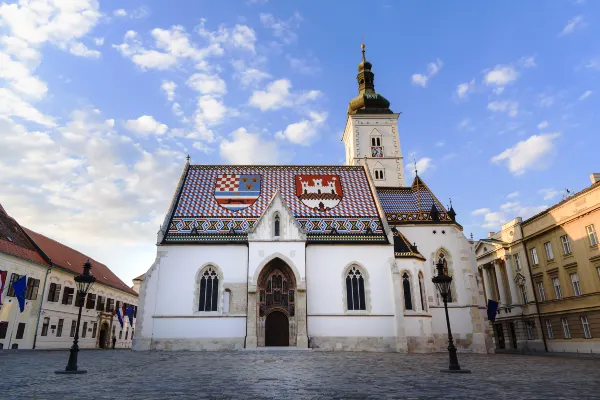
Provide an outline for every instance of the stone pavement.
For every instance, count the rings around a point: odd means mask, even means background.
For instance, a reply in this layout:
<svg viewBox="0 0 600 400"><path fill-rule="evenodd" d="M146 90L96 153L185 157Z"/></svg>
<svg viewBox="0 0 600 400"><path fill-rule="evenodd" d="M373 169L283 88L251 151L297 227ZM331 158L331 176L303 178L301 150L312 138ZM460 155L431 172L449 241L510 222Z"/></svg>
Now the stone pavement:
<svg viewBox="0 0 600 400"><path fill-rule="evenodd" d="M0 354L0 399L148 399L443 399L600 399L600 360L539 356L458 354L462 367L472 369L473 374L441 374L438 369L447 365L447 354L348 353L344 352L295 351L171 352L133 352L129 350L82 350L79 354L79 366L89 370L85 375L71 376L54 374L54 370L64 368L68 358L68 351L2 350Z"/></svg>

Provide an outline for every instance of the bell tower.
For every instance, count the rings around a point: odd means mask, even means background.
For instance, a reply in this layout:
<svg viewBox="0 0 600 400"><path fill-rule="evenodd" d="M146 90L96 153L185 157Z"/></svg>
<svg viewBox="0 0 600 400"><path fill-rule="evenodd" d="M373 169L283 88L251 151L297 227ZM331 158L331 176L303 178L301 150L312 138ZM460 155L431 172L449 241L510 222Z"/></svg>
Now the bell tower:
<svg viewBox="0 0 600 400"><path fill-rule="evenodd" d="M351 100L347 112L348 116L343 138L346 150L346 165L362 165L366 163L376 186L381 187L396 187L404 185L404 169L398 130L398 119L400 114L393 112L390 108L390 102L381 95L375 92L374 83L374 74L371 70L372 64L365 59L365 45L361 44L362 60L358 66L358 96Z"/></svg>

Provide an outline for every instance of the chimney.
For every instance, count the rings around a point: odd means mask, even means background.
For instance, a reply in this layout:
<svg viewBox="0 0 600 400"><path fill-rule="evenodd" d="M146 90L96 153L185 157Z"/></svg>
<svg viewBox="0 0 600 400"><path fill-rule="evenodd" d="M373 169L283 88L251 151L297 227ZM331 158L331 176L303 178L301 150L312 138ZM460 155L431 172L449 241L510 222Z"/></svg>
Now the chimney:
<svg viewBox="0 0 600 400"><path fill-rule="evenodd" d="M593 185L594 184L600 181L600 173L593 173L591 174L590 175L590 179Z"/></svg>
<svg viewBox="0 0 600 400"><path fill-rule="evenodd" d="M488 232L488 238L491 238L495 233L496 232Z"/></svg>

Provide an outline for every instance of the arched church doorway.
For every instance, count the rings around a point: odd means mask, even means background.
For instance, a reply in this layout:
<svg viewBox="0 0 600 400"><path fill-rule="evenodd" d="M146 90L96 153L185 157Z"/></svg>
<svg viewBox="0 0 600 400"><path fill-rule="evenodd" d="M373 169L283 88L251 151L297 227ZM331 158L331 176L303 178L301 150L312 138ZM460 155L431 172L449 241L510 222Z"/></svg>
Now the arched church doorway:
<svg viewBox="0 0 600 400"><path fill-rule="evenodd" d="M259 277L258 282L257 310L258 314L257 323L257 346L296 346L296 283L294 274L290 267L281 259L275 258L264 267Z"/></svg>
<svg viewBox="0 0 600 400"><path fill-rule="evenodd" d="M288 317L283 313L279 311L273 311L266 317L265 328L265 346L289 346L289 324Z"/></svg>
<svg viewBox="0 0 600 400"><path fill-rule="evenodd" d="M104 322L101 326L99 336L99 347L102 348L106 348L107 346L107 337L109 329L108 324Z"/></svg>

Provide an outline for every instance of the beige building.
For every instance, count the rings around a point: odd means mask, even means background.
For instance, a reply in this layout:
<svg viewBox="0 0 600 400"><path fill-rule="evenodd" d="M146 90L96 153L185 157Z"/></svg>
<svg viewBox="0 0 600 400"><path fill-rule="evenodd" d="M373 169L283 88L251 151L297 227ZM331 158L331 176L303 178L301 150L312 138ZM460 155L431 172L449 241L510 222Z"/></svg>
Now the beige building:
<svg viewBox="0 0 600 400"><path fill-rule="evenodd" d="M556 352L600 352L600 248L597 231L600 227L600 174L593 174L591 186L566 198L562 201L525 221L517 218L503 225L501 231L490 234L488 238L480 240L476 247L478 268L484 282L486 297L500 302L493 328L497 349L519 349Z"/></svg>

